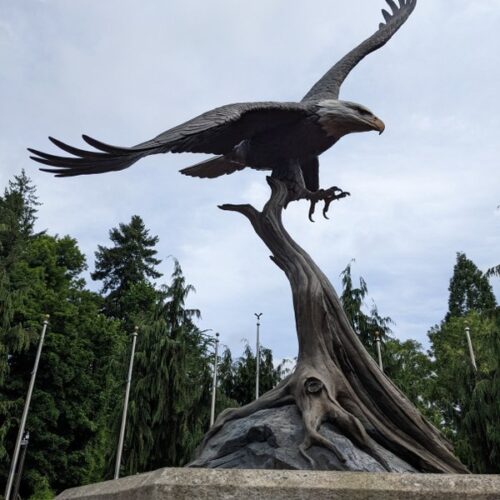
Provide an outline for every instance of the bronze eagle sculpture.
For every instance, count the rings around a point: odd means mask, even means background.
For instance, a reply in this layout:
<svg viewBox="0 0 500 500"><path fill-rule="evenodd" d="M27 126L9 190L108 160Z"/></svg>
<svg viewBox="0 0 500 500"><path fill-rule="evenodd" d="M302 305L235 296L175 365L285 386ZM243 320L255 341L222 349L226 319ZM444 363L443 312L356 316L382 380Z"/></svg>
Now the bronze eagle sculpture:
<svg viewBox="0 0 500 500"><path fill-rule="evenodd" d="M312 203L309 212L310 219L319 200L326 202L323 211L325 218L331 201L349 195L335 186L325 190L319 188L319 156L345 135L356 132L377 131L382 134L385 124L367 108L357 103L339 100L339 92L342 84L351 71L364 57L385 45L405 22L415 8L417 0L385 0L392 11L382 10L385 22L381 23L377 31L341 59L314 85L300 102L254 102L229 104L212 110L164 132L152 139L132 147L120 147L109 145L85 135L82 139L97 151L78 149L49 136L50 141L62 150L74 156L57 156L29 148L33 160L51 167L40 169L60 177L95 174L123 170L145 156L161 153L208 153L216 156L180 171L186 175L204 178L213 178L248 168L271 171L271 176L287 183L290 190L290 199L308 199Z"/></svg>

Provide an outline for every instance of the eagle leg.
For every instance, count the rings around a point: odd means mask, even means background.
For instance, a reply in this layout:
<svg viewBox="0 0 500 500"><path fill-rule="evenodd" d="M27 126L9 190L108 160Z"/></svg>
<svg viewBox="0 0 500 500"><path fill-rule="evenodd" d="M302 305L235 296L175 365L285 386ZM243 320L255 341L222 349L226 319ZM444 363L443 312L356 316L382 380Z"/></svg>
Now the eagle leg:
<svg viewBox="0 0 500 500"><path fill-rule="evenodd" d="M328 219L327 213L332 202L350 195L350 194L335 186L327 189L319 189L319 178L317 174L319 164L316 157L311 164L303 163L296 161L290 161L286 163L276 165L273 169L271 177L286 184L288 191L288 196L283 208L286 208L291 201L306 199L310 201L309 218L314 223L313 217L318 201L324 201L323 216Z"/></svg>
<svg viewBox="0 0 500 500"><path fill-rule="evenodd" d="M325 218L330 219L327 215L329 209L332 202L336 200L344 198L351 195L350 193L339 188L335 186L327 189L320 189L314 192L307 191L304 197L310 201L309 218L313 223L314 221L312 217L315 211L316 204L320 201L324 201L324 205L322 213Z"/></svg>

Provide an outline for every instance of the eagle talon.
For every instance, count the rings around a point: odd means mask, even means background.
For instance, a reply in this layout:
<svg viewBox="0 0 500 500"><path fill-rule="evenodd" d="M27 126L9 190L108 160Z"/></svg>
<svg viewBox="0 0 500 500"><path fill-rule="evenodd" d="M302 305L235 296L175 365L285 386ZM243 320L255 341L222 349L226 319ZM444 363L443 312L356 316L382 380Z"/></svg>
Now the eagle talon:
<svg viewBox="0 0 500 500"><path fill-rule="evenodd" d="M327 215L330 205L332 200L325 200L325 203L323 209L323 215L325 219L330 220L328 216Z"/></svg>
<svg viewBox="0 0 500 500"><path fill-rule="evenodd" d="M310 221L314 223L315 222L312 216L313 216L317 202L316 200L312 199L310 201L310 205L308 217Z"/></svg>
<svg viewBox="0 0 500 500"><path fill-rule="evenodd" d="M324 218L329 220L328 213L331 203L336 200L344 198L351 195L350 193L343 190L335 186L328 189L320 189L314 192L306 192L304 197L310 201L309 216L309 220L314 223L314 219L312 217L315 212L315 208L318 201L324 201L324 206L322 211Z"/></svg>

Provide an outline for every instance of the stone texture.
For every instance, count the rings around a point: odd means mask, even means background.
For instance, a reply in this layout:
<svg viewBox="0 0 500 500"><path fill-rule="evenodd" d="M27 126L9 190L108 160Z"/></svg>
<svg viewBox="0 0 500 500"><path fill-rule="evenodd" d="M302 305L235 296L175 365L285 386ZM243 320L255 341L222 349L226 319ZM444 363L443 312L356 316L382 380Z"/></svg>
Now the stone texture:
<svg viewBox="0 0 500 500"><path fill-rule="evenodd" d="M161 469L157 471L68 490L56 498L62 500L78 499L93 500L194 500L198 499L211 500L302 500L306 499L323 500L371 500L375 499L390 500L402 499L407 500L498 500L500 496L500 476L371 473L302 471L227 470L192 469Z"/></svg>
<svg viewBox="0 0 500 500"><path fill-rule="evenodd" d="M284 469L307 470L313 469L312 464L298 451L298 446L303 440L304 428L298 408L294 404L269 410L262 410L247 417L226 423L222 429L206 443L197 459L192 462L188 467L255 469ZM307 452L316 462L315 470L386 472L385 468L372 457L355 446L348 438L337 432L333 425L326 423L321 428L321 433L334 444L346 459L345 464L341 463L332 451L315 445ZM376 447L390 465L393 472L417 472L411 466L383 448Z"/></svg>

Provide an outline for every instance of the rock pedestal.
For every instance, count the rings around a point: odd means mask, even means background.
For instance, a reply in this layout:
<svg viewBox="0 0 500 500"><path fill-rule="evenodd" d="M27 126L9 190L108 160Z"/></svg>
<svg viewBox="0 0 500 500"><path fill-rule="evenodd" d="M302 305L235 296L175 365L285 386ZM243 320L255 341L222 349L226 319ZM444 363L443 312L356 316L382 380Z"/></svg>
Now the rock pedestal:
<svg viewBox="0 0 500 500"><path fill-rule="evenodd" d="M222 429L205 444L199 456L188 467L243 469L279 469L312 470L312 465L299 451L297 444L303 441L304 425L297 406L293 404L278 408L259 411L247 417L227 422ZM374 458L357 447L346 437L339 433L332 424L326 423L320 427L321 434L333 443L346 459L346 463L341 463L335 453L323 447L314 446L307 452L315 462L314 470L381 472L386 472L385 468ZM392 472L416 472L414 468L388 451L377 445L378 451L390 466Z"/></svg>

